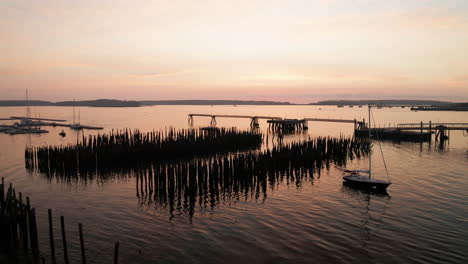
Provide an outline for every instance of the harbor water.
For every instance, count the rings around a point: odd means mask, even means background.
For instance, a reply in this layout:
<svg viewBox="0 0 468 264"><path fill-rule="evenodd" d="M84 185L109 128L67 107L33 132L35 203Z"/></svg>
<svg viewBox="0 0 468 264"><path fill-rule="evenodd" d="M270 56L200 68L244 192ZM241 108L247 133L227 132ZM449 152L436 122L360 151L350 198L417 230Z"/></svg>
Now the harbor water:
<svg viewBox="0 0 468 264"><path fill-rule="evenodd" d="M26 146L69 144L75 143L85 135L108 132L114 129L130 128L145 131L164 129L169 127L188 128L188 114L214 114L276 116L291 118L311 117L361 120L367 117L367 108L324 106L154 106L133 108L80 108L81 124L105 127L102 131L75 131L65 128L66 137L59 136L62 127L42 127L50 133L38 135L13 135L0 134L0 177L30 198L36 210L41 252L50 259L48 234L47 209L52 208L54 216L57 259L62 255L59 216L65 215L69 254L72 263L79 263L81 258L77 223L83 223L88 263L112 262L114 242L120 241L120 263L466 263L468 243L468 133L461 131L451 131L447 142L443 145L433 141L421 143L385 141L381 143L392 183L388 189L388 195L370 194L342 185L342 172L332 166L310 177L298 179L285 177L269 183L266 191L249 192L232 195L217 194L220 198L197 202L193 215L188 213L183 203L177 204L173 211L150 196L137 193L136 179L133 175L119 174L110 177L84 180L56 178L26 171L24 153ZM467 112L413 112L406 108L384 108L373 110L376 125L381 127L402 123L413 123L423 121L468 123ZM304 134L288 135L283 138L285 142L305 139L311 136L353 136L353 124L309 122L309 130ZM73 120L73 107L32 107L32 116L36 117ZM375 177L386 179L378 143L374 142L372 162ZM249 129L251 119L217 118L217 126ZM0 107L0 118L25 115L25 107ZM349 161L348 168L366 169L368 161L367 157ZM194 117L194 126L208 126L211 118ZM260 120L259 125L265 134L268 126L266 120Z"/></svg>

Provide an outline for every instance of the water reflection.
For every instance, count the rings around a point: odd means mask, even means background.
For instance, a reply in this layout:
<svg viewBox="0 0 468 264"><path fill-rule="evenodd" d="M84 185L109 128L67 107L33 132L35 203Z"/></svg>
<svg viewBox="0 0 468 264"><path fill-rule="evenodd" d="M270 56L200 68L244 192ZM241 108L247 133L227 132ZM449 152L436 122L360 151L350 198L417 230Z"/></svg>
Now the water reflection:
<svg viewBox="0 0 468 264"><path fill-rule="evenodd" d="M358 202L358 207L360 210L362 218L359 226L362 227L364 234L360 240L362 243L361 247L366 250L366 254L368 254L367 259L371 259L370 253L367 249L371 243L371 240L374 234L380 234L381 225L383 225L383 218L385 217L388 204L391 200L391 196L385 191L378 191L366 189L358 189L353 186L349 185L343 182L342 192L347 195L349 200L356 201Z"/></svg>
<svg viewBox="0 0 468 264"><path fill-rule="evenodd" d="M136 195L139 199L141 204L149 205L153 203L160 208L167 208L172 218L176 214L187 214L193 216L197 208L212 210L219 205L241 200L265 200L267 196L267 189L276 189L279 184L285 182L300 187L304 181L312 181L315 175L320 175L322 168L301 168L281 169L268 171L251 163L244 163L239 159L218 159L198 160L179 164L168 164L158 165L136 173Z"/></svg>
<svg viewBox="0 0 468 264"><path fill-rule="evenodd" d="M221 203L243 199L265 199L267 195L267 188L274 188L284 182L300 187L303 182L312 180L316 175L320 176L323 169L328 169L333 163L342 166L350 159L354 159L366 155L370 149L370 142L363 140L356 140L349 138L319 138L308 141L276 146L266 150L234 153L194 159L187 161L182 160L174 161L158 161L128 164L115 162L109 162L100 167L98 162L93 166L81 166L77 164L75 170L62 166L51 166L55 163L47 163L43 162L41 167L37 167L34 158L26 160L26 167L32 170L35 168L49 178L69 183L78 182L85 183L96 180L101 183L117 178L121 179L136 178L136 194L141 203L155 202L158 206L168 208L172 217L175 212L188 213L191 217L195 213L196 207L213 209Z"/></svg>

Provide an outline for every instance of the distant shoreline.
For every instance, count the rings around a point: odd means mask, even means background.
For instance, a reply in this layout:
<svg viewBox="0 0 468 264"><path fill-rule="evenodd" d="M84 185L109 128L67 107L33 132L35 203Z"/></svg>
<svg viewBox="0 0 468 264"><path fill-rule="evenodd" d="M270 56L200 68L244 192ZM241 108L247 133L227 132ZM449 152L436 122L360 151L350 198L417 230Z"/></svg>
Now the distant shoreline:
<svg viewBox="0 0 468 264"><path fill-rule="evenodd" d="M355 106L373 104L380 106L438 106L449 107L468 104L468 103L456 103L444 101L422 100L334 100L320 101L315 103L303 104L296 104L288 102L264 101L223 100L156 100L134 101L103 99L97 99L99 100L75 101L70 101L54 102L38 100L31 100L27 102L24 100L0 100L0 107L25 106L70 106L105 107L135 107L159 105L244 105L271 105L280 106L303 105L332 106Z"/></svg>
<svg viewBox="0 0 468 264"><path fill-rule="evenodd" d="M24 100L4 100L0 101L0 107L19 106L27 106L25 105L34 106L78 106L101 107L134 107L158 105L293 105L288 102L260 101L252 101L230 100L170 100L148 101L150 100L142 101L127 101L121 100L99 99L98 100L80 101L71 101L55 102L36 100L31 100L27 102Z"/></svg>

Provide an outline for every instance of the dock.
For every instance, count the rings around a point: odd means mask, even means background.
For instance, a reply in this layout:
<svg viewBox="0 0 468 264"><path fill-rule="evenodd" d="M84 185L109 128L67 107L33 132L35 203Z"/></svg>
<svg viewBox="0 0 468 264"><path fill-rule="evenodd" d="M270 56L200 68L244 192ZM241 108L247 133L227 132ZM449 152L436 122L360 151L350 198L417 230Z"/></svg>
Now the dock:
<svg viewBox="0 0 468 264"><path fill-rule="evenodd" d="M428 132L404 131L399 130L394 128L372 128L369 132L368 128L361 129L355 130L355 137L369 137L369 135L374 139L390 140L407 141L430 141L432 133Z"/></svg>
<svg viewBox="0 0 468 264"><path fill-rule="evenodd" d="M269 125L269 129L278 132L282 131L284 132L303 131L308 129L308 122L326 122L347 123L354 124L354 129L359 129L364 127L364 121L358 121L355 119L335 119L313 118L291 119L284 118L276 116L261 116L239 115L198 114L189 114L188 117L189 117L188 122L190 126L193 126L195 116L204 117L211 117L210 125L214 127L217 123L216 118L246 118L251 120L250 125L251 129L256 129L260 127L258 121L261 119L266 119Z"/></svg>
<svg viewBox="0 0 468 264"><path fill-rule="evenodd" d="M250 128L255 129L259 127L258 120L262 119L275 120L280 120L284 118L279 117L263 116L259 116L239 115L226 115L220 114L222 115L202 114L188 114L189 118L188 122L190 126L193 126L193 118L194 116L205 117L209 117L211 118L210 125L214 128L217 124L216 118L244 118L251 119Z"/></svg>
<svg viewBox="0 0 468 264"><path fill-rule="evenodd" d="M372 128L370 135L373 137L377 136L381 139L386 139L410 141L431 141L431 134L435 134L435 140L440 140L442 141L448 139L451 130L465 131L468 132L468 123L434 123L430 122L408 123L402 123L392 127L380 128ZM355 129L355 135L361 137L369 137L369 129L366 127L359 129Z"/></svg>
<svg viewBox="0 0 468 264"><path fill-rule="evenodd" d="M61 127L67 127L71 129L78 130L84 130L82 129L91 130L101 130L105 128L101 127L76 124L65 124L66 120L55 119L43 118L33 118L21 117L11 116L13 117L0 119L1 120L11 120L9 121L17 120L21 120L21 122L18 122L12 125L0 125L0 133L5 133L10 135L25 134L37 134L48 133L49 131L39 128L44 126Z"/></svg>
<svg viewBox="0 0 468 264"><path fill-rule="evenodd" d="M42 118L37 118L23 117L19 117L13 116L9 118L11 119L9 120L21 120L25 119L32 120L44 121L59 122L66 122L67 120L54 119Z"/></svg>
<svg viewBox="0 0 468 264"><path fill-rule="evenodd" d="M468 131L468 123L434 123L430 122L408 123L403 123L383 128L372 128L369 132L368 125L365 120L359 121L355 119L338 119L316 118L289 119L276 116L232 115L216 114L189 114L189 125L193 126L195 116L211 118L210 126L215 127L217 123L215 118L246 118L251 120L250 125L251 129L259 129L258 119L266 119L269 126L269 130L279 133L286 133L299 132L308 130L308 122L328 122L354 124L354 128L355 136L360 137L372 137L380 139L386 139L406 141L431 141L431 134L435 134L435 140L443 140L447 139L451 130Z"/></svg>

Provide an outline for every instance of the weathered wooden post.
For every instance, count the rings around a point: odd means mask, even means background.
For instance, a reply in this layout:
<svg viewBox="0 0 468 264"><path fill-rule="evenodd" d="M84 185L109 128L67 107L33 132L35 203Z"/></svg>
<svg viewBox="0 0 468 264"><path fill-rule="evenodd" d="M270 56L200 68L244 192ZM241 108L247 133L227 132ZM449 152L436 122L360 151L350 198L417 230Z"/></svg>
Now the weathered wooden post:
<svg viewBox="0 0 468 264"><path fill-rule="evenodd" d="M31 245L33 253L33 254L36 258L39 257L39 246L38 237L37 224L36 219L35 208L32 208L31 213L32 211L32 229L33 239L31 239Z"/></svg>
<svg viewBox="0 0 468 264"><path fill-rule="evenodd" d="M68 251L67 247L66 234L65 229L64 216L61 216L61 224L62 238L64 254L64 260L66 264L69 264Z"/></svg>
<svg viewBox="0 0 468 264"><path fill-rule="evenodd" d="M51 209L48 209L49 227L49 236L51 253L52 263L54 264L56 263L55 252L55 246L54 241L53 228L52 213Z"/></svg>
<svg viewBox="0 0 468 264"><path fill-rule="evenodd" d="M4 177L2 177L0 188L0 207L2 207L4 203L5 199L4 186Z"/></svg>
<svg viewBox="0 0 468 264"><path fill-rule="evenodd" d="M115 246L114 255L114 264L118 264L118 260L119 248L119 242L116 242Z"/></svg>
<svg viewBox="0 0 468 264"><path fill-rule="evenodd" d="M82 224L80 222L79 224L79 232L80 240L80 244L82 259L82 263L85 264L86 264L86 259L85 252L84 241L82 228Z"/></svg>

